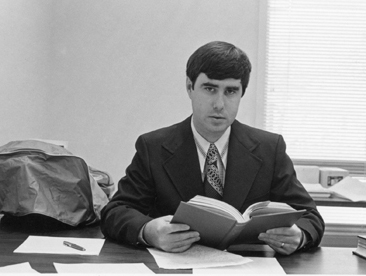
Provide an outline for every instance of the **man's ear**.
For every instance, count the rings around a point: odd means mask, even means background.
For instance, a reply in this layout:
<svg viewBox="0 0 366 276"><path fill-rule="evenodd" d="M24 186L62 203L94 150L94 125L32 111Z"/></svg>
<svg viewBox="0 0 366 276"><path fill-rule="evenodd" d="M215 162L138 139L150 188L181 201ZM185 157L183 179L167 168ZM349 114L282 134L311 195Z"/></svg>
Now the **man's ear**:
<svg viewBox="0 0 366 276"><path fill-rule="evenodd" d="M186 87L188 95L190 96L193 89L193 88L192 82L189 77L187 77L186 80Z"/></svg>

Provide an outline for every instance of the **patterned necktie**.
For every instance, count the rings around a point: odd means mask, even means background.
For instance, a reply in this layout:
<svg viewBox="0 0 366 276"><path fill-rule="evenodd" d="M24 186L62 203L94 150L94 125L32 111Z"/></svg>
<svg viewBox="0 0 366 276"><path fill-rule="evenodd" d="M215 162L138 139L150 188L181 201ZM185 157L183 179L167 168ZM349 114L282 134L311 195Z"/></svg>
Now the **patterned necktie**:
<svg viewBox="0 0 366 276"><path fill-rule="evenodd" d="M215 198L218 199L222 199L223 193L223 187L218 166L219 158L219 154L217 149L215 145L211 143L207 153L205 165L205 178L204 183L205 193L207 197Z"/></svg>

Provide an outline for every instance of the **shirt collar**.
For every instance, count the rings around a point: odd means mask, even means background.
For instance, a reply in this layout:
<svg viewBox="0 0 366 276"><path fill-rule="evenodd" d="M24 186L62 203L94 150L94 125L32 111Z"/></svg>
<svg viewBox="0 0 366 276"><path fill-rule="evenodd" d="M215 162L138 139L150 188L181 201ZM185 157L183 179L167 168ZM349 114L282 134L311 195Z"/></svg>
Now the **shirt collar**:
<svg viewBox="0 0 366 276"><path fill-rule="evenodd" d="M218 150L220 154L221 155L227 142L228 142L231 130L231 126L229 126L221 137L214 143ZM195 127L193 123L193 115L191 121L191 126L193 134L195 138L205 152L207 152L210 144L210 142L209 142L199 134Z"/></svg>

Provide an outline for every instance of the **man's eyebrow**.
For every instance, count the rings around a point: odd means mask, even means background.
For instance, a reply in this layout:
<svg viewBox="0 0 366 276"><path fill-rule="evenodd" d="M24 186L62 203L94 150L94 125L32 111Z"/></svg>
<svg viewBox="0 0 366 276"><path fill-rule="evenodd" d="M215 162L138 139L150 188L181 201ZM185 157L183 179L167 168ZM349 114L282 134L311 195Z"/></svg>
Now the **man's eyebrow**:
<svg viewBox="0 0 366 276"><path fill-rule="evenodd" d="M208 86L215 87L219 87L219 85L209 82L204 82L206 83L202 83L201 86Z"/></svg>
<svg viewBox="0 0 366 276"><path fill-rule="evenodd" d="M220 86L211 82L204 82L206 83L202 83L201 86L202 87L207 86L211 87L215 87L216 88ZM240 86L228 86L224 88L227 89L234 90L236 91L240 90Z"/></svg>
<svg viewBox="0 0 366 276"><path fill-rule="evenodd" d="M225 88L227 89L236 90L240 90L240 87L238 86L229 86Z"/></svg>

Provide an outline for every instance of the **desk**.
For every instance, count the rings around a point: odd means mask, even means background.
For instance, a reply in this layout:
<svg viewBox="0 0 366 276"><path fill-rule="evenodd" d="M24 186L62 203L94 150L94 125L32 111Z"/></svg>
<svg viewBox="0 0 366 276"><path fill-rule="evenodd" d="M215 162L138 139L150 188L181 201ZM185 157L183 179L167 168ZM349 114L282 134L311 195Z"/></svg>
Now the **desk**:
<svg viewBox="0 0 366 276"><path fill-rule="evenodd" d="M366 203L365 201L361 202L354 202L347 199L342 198L338 197L332 197L328 198L313 198L317 206L332 206L351 207L361 207L366 208Z"/></svg>
<svg viewBox="0 0 366 276"><path fill-rule="evenodd" d="M3 266L25 262L29 262L34 269L41 273L57 273L52 263L56 262L61 263L143 263L156 273L171 273L188 274L192 272L191 270L170 270L160 269L157 265L154 259L146 249L119 244L107 239L99 256L58 255L56 254L32 254L12 253L29 235L60 236L98 238L102 238L103 236L98 225L75 229L42 230L30 231L15 225L10 225L0 221L0 266ZM344 248L328 247L316 248L308 252L298 253L288 256L284 256L277 254L273 251L251 251L241 250L239 246L234 253L249 257L276 257L279 262L287 274L366 274L366 260L352 254L353 248Z"/></svg>

